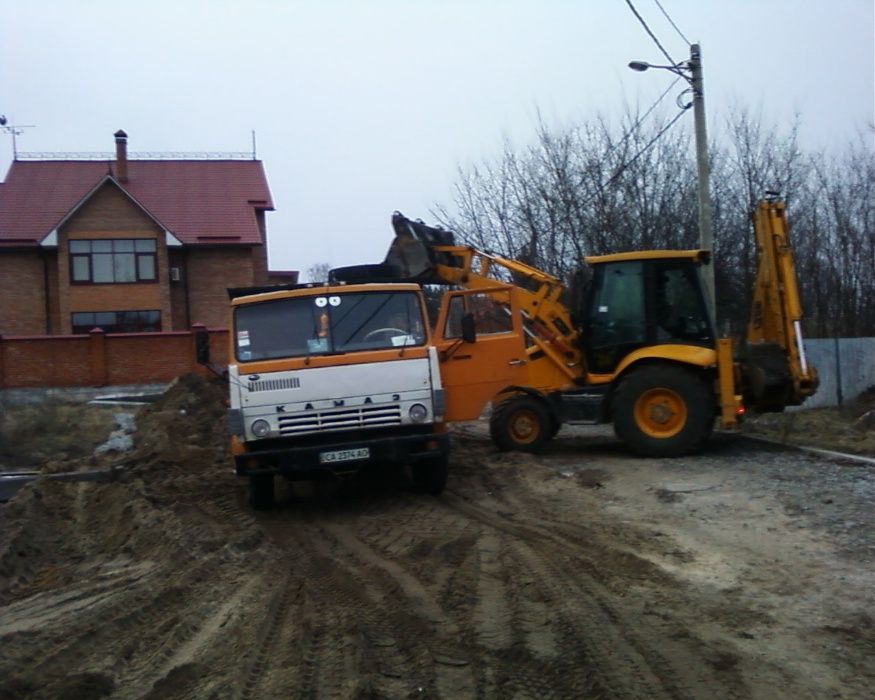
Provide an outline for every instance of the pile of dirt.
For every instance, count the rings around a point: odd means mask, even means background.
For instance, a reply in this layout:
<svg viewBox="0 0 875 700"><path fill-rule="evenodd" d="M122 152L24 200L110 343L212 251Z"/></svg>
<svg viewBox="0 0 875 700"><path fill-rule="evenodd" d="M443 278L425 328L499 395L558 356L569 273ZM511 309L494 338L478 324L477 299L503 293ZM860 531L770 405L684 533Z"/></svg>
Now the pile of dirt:
<svg viewBox="0 0 875 700"><path fill-rule="evenodd" d="M747 419L741 428L744 433L785 443L813 447L866 456L875 457L875 387L871 387L851 401L840 407L819 408L759 415Z"/></svg>
<svg viewBox="0 0 875 700"><path fill-rule="evenodd" d="M123 453L113 452L76 459L63 455L43 464L44 473L91 471L112 466L123 468L118 483L75 482L39 480L29 485L0 509L0 529L4 534L0 547L0 604L34 594L43 589L71 582L80 574L82 562L91 562L98 568L109 562L152 561L171 566L235 550L248 551L260 545L262 535L251 520L230 521L225 514L236 509L237 481L228 461L224 411L225 388L221 383L190 375L177 379L160 400L137 412L133 451Z"/></svg>

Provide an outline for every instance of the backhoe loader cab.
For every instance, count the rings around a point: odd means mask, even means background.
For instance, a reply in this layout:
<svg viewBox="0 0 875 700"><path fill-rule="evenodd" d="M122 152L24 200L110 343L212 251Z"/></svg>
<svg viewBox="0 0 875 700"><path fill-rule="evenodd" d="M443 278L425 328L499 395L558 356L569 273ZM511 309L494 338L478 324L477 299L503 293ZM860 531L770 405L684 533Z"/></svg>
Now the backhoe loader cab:
<svg viewBox="0 0 875 700"><path fill-rule="evenodd" d="M714 348L715 334L707 312L699 269L706 256L702 251L657 251L648 253L624 254L586 258L594 272L582 303L580 346L589 372L595 374L613 374L622 360L635 350L660 344L687 345Z"/></svg>

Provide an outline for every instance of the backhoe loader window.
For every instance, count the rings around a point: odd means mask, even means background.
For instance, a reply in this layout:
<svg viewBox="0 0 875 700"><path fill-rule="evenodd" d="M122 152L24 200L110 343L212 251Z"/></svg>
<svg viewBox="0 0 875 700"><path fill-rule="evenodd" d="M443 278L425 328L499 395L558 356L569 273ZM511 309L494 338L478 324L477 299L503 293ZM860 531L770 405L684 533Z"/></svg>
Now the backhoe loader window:
<svg viewBox="0 0 875 700"><path fill-rule="evenodd" d="M704 341L711 337L710 328L701 293L701 288L696 267L688 261L666 261L653 264L654 289L651 295L655 328L654 342L681 341Z"/></svg>
<svg viewBox="0 0 875 700"><path fill-rule="evenodd" d="M453 297L450 301L447 318L444 330L444 338L451 339L462 337L462 326L461 321L466 309L473 314L477 335L484 335L513 332L513 321L509 311L511 307L509 292L505 291L471 294Z"/></svg>
<svg viewBox="0 0 875 700"><path fill-rule="evenodd" d="M591 344L595 347L610 346L629 343L643 343L645 338L644 291L642 267L640 262L613 263L605 268L600 287L596 292L591 311L593 323Z"/></svg>
<svg viewBox="0 0 875 700"><path fill-rule="evenodd" d="M643 266L640 261L606 263L595 270L593 293L587 324L586 347L590 367L593 372L606 373L613 371L620 359L633 350L644 345L646 337Z"/></svg>

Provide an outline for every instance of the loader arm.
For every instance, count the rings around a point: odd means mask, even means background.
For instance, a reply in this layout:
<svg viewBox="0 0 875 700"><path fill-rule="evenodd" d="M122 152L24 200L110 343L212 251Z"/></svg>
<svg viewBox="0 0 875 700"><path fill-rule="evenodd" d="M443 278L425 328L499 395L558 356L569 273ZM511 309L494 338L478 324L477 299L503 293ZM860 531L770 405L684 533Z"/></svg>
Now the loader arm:
<svg viewBox="0 0 875 700"><path fill-rule="evenodd" d="M540 364L551 364L568 381L573 381L581 375L581 355L578 342L578 334L569 312L561 298L566 288L559 279L524 263L481 251L467 246L434 246L438 258L453 261L449 264L435 264L435 276L443 282L471 289L493 287L497 281L511 281L524 319L524 329L529 346L527 352L530 363L542 357L548 361Z"/></svg>
<svg viewBox="0 0 875 700"><path fill-rule="evenodd" d="M758 260L757 271L741 366L748 404L762 410L780 410L784 405L799 405L817 389L817 372L806 359L801 328L802 312L794 259L788 236L784 202L772 197L760 201L752 216L757 247Z"/></svg>
<svg viewBox="0 0 875 700"><path fill-rule="evenodd" d="M528 363L535 386L571 385L578 382L584 373L578 339L579 333L562 299L566 286L557 278L522 262L482 251L473 247L456 245L450 232L410 220L397 212L393 215L392 222L396 235L384 262L398 271L402 279L458 286L467 289L493 289L497 283L512 284L517 304L522 313Z"/></svg>

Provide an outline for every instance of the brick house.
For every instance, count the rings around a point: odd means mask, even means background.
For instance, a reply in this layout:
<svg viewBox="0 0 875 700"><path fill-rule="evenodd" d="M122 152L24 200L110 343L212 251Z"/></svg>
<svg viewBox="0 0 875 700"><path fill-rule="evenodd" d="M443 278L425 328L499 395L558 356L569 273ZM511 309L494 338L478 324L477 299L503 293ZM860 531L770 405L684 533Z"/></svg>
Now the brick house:
<svg viewBox="0 0 875 700"><path fill-rule="evenodd" d="M154 160L128 159L126 133L115 133L115 160L14 160L0 192L0 335L29 335L84 333L98 326L109 332L166 331L188 329L196 322L215 328L227 324L227 287L260 285L297 280L294 272L268 273L265 215L274 208L262 163L256 160Z"/></svg>

